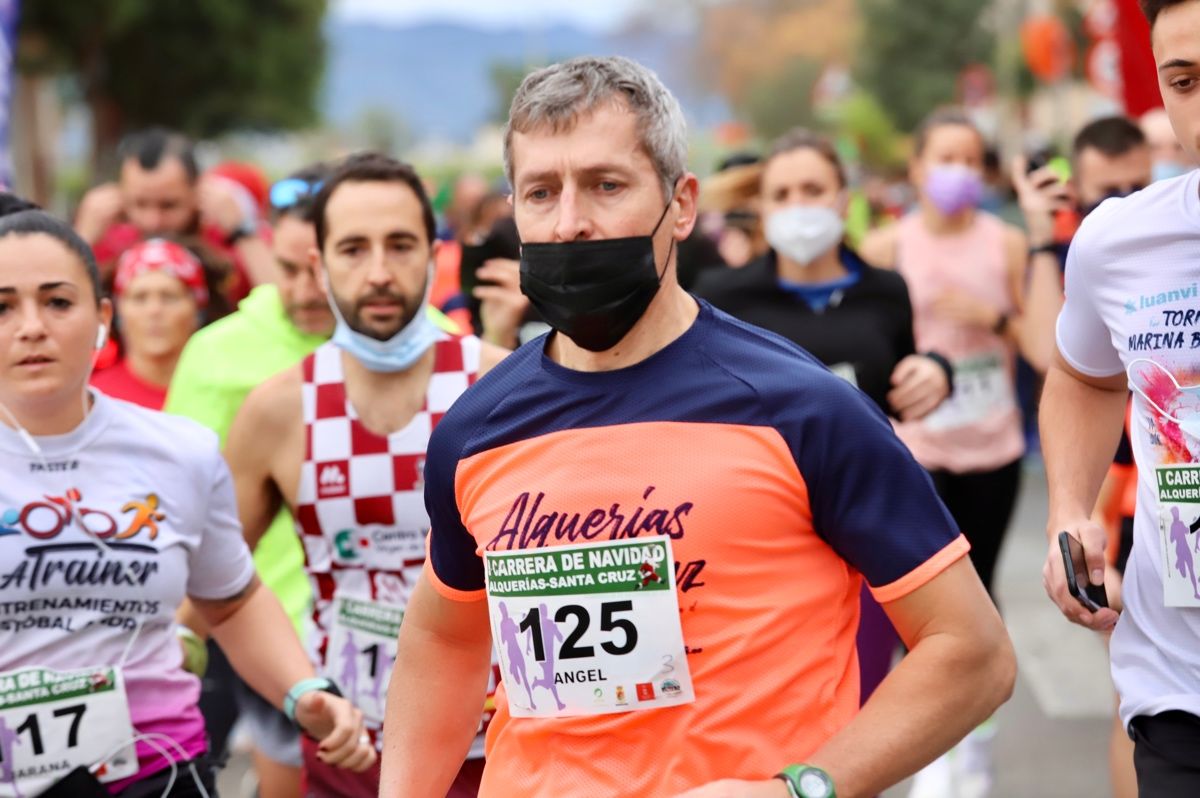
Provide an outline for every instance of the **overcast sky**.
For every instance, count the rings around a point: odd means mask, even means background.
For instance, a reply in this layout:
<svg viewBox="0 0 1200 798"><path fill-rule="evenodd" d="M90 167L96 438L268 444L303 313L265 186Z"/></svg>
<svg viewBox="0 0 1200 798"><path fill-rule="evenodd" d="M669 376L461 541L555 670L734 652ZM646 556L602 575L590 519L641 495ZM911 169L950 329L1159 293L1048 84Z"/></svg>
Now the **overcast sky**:
<svg viewBox="0 0 1200 798"><path fill-rule="evenodd" d="M360 20L374 20L403 24L433 20L467 22L494 28L544 26L565 22L589 29L607 30L617 26L638 4L636 0L479 0L333 0L332 9L339 17Z"/></svg>

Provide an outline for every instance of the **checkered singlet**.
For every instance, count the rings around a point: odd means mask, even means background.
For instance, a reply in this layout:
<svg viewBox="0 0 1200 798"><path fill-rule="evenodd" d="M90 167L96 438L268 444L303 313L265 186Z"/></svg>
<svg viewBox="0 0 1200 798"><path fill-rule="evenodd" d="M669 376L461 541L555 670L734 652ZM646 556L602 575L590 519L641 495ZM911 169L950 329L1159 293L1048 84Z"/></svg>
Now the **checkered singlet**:
<svg viewBox="0 0 1200 798"><path fill-rule="evenodd" d="M426 450L432 430L451 405L478 377L480 340L443 334L436 344L435 363L423 407L404 428L383 438L364 428L345 393L341 350L331 343L324 344L303 361L303 407L307 447L301 473L295 518L306 556L306 568L312 582L315 629L309 641L315 662L325 664L335 598L377 602L404 609L423 567L429 520L424 504L422 477Z"/></svg>

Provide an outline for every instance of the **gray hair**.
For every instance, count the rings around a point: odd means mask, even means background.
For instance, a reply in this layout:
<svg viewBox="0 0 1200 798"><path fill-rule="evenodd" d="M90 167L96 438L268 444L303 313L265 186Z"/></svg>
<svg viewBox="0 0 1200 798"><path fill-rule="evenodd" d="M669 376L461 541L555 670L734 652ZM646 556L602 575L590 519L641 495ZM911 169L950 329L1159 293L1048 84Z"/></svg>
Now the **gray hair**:
<svg viewBox="0 0 1200 798"><path fill-rule="evenodd" d="M539 128L547 128L553 132L568 131L581 116L614 99L623 98L636 117L637 131L641 145L653 163L663 188L665 200L673 196L675 183L686 170L687 146L687 125L679 103L653 71L627 58L611 55L607 57L579 57L543 68L527 75L513 98L504 137L504 167L509 183L513 184L512 138L514 133L526 133Z"/></svg>

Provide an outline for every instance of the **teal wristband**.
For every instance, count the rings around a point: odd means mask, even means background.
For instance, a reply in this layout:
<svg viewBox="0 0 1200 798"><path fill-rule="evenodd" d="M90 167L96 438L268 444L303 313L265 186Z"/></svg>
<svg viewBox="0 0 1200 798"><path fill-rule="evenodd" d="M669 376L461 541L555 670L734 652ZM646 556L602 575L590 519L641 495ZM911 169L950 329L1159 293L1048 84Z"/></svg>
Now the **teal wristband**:
<svg viewBox="0 0 1200 798"><path fill-rule="evenodd" d="M284 698L283 711L287 717L293 724L297 723L295 715L296 705L299 699L307 693L315 691L327 691L339 694L332 681L324 677L315 677L302 680L293 685Z"/></svg>

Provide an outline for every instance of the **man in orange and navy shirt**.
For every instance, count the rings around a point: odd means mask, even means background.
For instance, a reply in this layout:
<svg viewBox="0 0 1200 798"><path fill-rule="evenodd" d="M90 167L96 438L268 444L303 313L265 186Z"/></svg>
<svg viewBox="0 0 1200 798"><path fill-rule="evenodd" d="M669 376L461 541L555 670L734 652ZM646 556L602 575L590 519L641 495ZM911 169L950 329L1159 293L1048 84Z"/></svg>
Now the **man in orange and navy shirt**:
<svg viewBox="0 0 1200 798"><path fill-rule="evenodd" d="M584 795L824 797L874 795L943 753L1008 697L1015 668L1008 637L965 555L968 549L923 473L871 402L795 345L693 300L675 280L675 247L695 226L697 180L685 171L686 130L678 104L651 72L623 58L584 58L530 74L513 102L505 153L522 241L522 289L554 332L521 348L458 399L431 436L425 472L429 557L401 628L398 660L389 690L382 795L441 798L468 746L494 640L504 682L487 742L482 798ZM859 713L855 644L860 588L864 577L911 651Z"/></svg>

